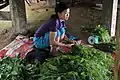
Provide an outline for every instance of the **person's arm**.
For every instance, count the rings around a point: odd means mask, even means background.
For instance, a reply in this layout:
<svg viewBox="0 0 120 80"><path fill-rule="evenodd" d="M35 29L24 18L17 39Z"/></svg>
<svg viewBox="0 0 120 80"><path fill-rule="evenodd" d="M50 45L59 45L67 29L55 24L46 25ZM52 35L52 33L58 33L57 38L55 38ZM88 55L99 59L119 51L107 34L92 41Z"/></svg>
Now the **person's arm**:
<svg viewBox="0 0 120 80"><path fill-rule="evenodd" d="M71 47L73 45L75 44L65 44L59 41L57 41L55 40L56 32L50 32L50 45L57 46L58 46Z"/></svg>
<svg viewBox="0 0 120 80"><path fill-rule="evenodd" d="M64 36L64 40L70 40L65 34Z"/></svg>
<svg viewBox="0 0 120 80"><path fill-rule="evenodd" d="M60 36L60 40L63 40L65 37L65 33L64 33Z"/></svg>
<svg viewBox="0 0 120 80"><path fill-rule="evenodd" d="M60 34L60 41L61 41L65 39L67 39L65 33L66 31L64 27L60 30L62 34L61 36Z"/></svg>

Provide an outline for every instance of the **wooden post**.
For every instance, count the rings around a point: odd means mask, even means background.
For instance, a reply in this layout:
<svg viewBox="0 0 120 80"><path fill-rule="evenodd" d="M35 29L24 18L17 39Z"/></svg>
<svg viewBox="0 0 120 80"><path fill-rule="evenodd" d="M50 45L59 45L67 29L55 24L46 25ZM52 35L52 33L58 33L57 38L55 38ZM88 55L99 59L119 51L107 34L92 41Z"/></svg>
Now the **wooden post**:
<svg viewBox="0 0 120 80"><path fill-rule="evenodd" d="M26 21L27 23L26 18L25 4L24 0L9 0L11 15L12 23L13 27L13 31L11 31L15 34L25 34L26 32Z"/></svg>
<svg viewBox="0 0 120 80"><path fill-rule="evenodd" d="M102 19L102 24L104 24L108 29L110 33L111 37L115 36L116 20L117 10L118 0L103 0L103 6Z"/></svg>
<svg viewBox="0 0 120 80"><path fill-rule="evenodd" d="M118 15L117 19L118 17L117 22L117 26L116 33L117 47L116 55L115 64L115 68L114 72L115 80L120 80L120 21L119 23L120 19L120 12L118 10L118 14L117 17Z"/></svg>
<svg viewBox="0 0 120 80"><path fill-rule="evenodd" d="M116 24L117 12L118 0L113 0L112 15L111 25L110 29L111 28L110 30L112 31L110 31L111 35L110 33L111 37L115 36L116 26Z"/></svg>

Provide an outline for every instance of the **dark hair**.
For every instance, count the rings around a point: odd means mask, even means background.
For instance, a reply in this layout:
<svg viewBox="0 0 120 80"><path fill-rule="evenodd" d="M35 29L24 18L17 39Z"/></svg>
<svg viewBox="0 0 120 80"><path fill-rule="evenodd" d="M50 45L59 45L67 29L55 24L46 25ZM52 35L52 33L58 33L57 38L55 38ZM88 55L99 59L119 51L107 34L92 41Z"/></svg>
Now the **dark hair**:
<svg viewBox="0 0 120 80"><path fill-rule="evenodd" d="M58 18L58 13L57 15L58 11L60 13L69 8L68 5L63 2L57 2L55 8L55 14L51 15L51 18Z"/></svg>
<svg viewBox="0 0 120 80"><path fill-rule="evenodd" d="M69 8L68 5L63 2L58 2L59 3L56 3L55 12L57 15L58 11L60 13Z"/></svg>
<svg viewBox="0 0 120 80"><path fill-rule="evenodd" d="M58 15L56 14L52 14L50 18L53 19L54 17L54 19L58 18Z"/></svg>

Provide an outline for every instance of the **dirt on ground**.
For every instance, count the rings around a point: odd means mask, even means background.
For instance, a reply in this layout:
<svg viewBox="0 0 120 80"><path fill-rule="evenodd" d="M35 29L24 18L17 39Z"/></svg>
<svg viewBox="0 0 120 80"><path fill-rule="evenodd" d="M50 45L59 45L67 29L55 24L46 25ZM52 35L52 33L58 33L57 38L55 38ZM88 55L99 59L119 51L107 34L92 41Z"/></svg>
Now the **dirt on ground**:
<svg viewBox="0 0 120 80"><path fill-rule="evenodd" d="M0 31L0 49L4 48L4 47L10 43L11 41L9 38L9 36L6 31L8 30L4 29L1 33Z"/></svg>
<svg viewBox="0 0 120 80"><path fill-rule="evenodd" d="M101 19L100 21L101 15L101 11L92 9L85 7L74 8L76 7L72 8L71 9L71 15L70 19L66 22L67 24L68 33L72 35L76 36L83 40L87 42L88 35L89 37L90 35L90 34L86 32L81 32L81 28L86 27L90 27L91 25L95 25L100 23ZM53 15L54 9L45 8L41 9L33 10L29 9L29 7L25 8L28 10L26 10L27 15L28 27L34 27L32 28L37 27L35 28L40 27L38 26L49 18L52 13ZM10 24L12 23L8 23L8 25L4 25L8 22L5 22L5 24L2 23L2 25L0 20L0 22L0 26L3 26L1 27L0 28L0 49L1 49L7 45L12 41L10 38L10 34L11 34L10 30L12 25ZM35 30L30 30L34 33ZM5 28L9 26L10 26L9 28ZM45 10L48 9L47 11Z"/></svg>

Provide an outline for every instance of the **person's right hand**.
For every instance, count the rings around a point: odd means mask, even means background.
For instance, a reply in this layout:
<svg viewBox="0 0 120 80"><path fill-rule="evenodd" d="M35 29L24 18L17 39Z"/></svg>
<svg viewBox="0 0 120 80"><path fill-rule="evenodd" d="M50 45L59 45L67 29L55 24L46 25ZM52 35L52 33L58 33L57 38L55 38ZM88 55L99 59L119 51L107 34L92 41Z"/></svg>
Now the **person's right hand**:
<svg viewBox="0 0 120 80"><path fill-rule="evenodd" d="M75 44L66 44L66 47L70 48Z"/></svg>

